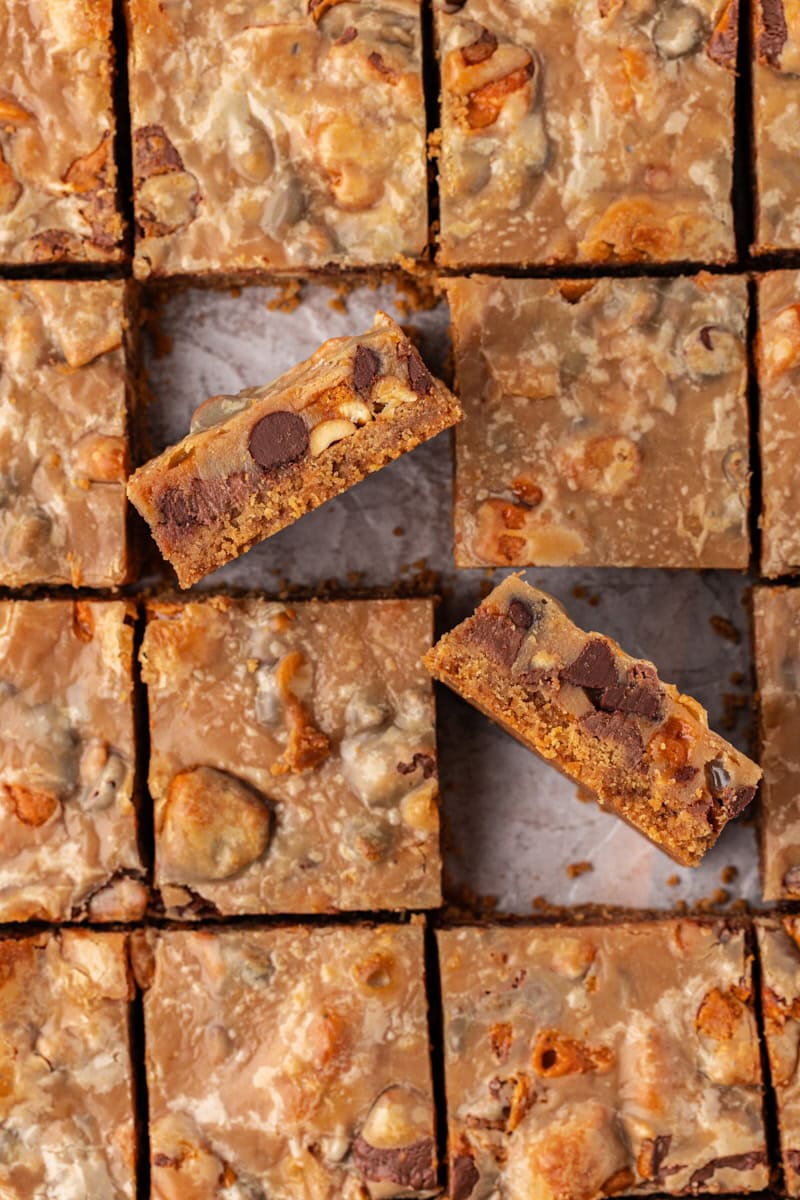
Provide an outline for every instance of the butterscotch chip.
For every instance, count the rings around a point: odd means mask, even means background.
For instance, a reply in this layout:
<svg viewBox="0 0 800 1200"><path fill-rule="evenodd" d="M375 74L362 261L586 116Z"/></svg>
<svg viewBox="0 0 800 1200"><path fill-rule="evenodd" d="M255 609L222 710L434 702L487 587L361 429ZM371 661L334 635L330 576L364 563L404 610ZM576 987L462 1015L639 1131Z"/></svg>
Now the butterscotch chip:
<svg viewBox="0 0 800 1200"><path fill-rule="evenodd" d="M17 588L30 584L115 587L127 581L130 573L125 485L130 465L128 426L128 359L127 332L131 296L123 282L52 281L0 282L0 584Z"/></svg>
<svg viewBox="0 0 800 1200"><path fill-rule="evenodd" d="M195 0L188 6L180 0L132 0L127 9L130 44L129 67L134 150L135 272L137 277L223 273L229 275L383 265L420 257L428 241L425 101L423 87L420 0L384 0L369 6L325 0L310 5L308 0ZM175 100L191 96L191 105Z"/></svg>
<svg viewBox="0 0 800 1200"><path fill-rule="evenodd" d="M800 501L800 485L796 468L800 439L797 417L800 380L800 273L793 271L773 271L758 279L759 309L759 328L757 344L757 361L760 396L759 437L762 480L762 512L760 520L762 531L761 566L763 574L771 578L800 571L800 534L796 515Z"/></svg>
<svg viewBox="0 0 800 1200"><path fill-rule="evenodd" d="M456 429L455 552L459 566L589 565L746 568L749 557L748 517L749 495L746 325L747 295L744 278L703 276L677 279L601 279L582 284L579 295L566 283L480 276L446 281L452 317L458 390L467 418Z"/></svg>
<svg viewBox="0 0 800 1200"><path fill-rule="evenodd" d="M132 1200L136 1194L136 1134L133 1103L133 1077L129 1045L129 1002L134 994L127 967L127 936L65 929L58 932L0 942L0 1117L3 1132L0 1159L0 1193L9 1200L24 1200L28 1197L66 1195Z"/></svg>
<svg viewBox="0 0 800 1200"><path fill-rule="evenodd" d="M467 1200L494 1194L550 1200L595 1200L614 1194L693 1194L701 1190L744 1193L764 1188L769 1174L763 1122L760 1047L751 988L750 957L744 932L721 921L665 921L604 927L557 928L460 928L437 933L441 972L451 1197ZM716 1022L697 1019L706 996L729 999L722 1039ZM499 1027L508 1029L504 1058L499 1064L488 1033ZM530 1098L520 1119L515 1118L515 1099L524 1090Z"/></svg>
<svg viewBox="0 0 800 1200"><path fill-rule="evenodd" d="M372 1196L430 1197L438 1193L424 977L422 929L413 926L163 932L156 937L154 969L144 998L150 1127L151 1177L158 1196L209 1197L223 1180L255 1179L268 1195L301 1196L312 1186L316 1195L360 1200ZM383 965L368 994L352 982L363 962L377 956Z"/></svg>
<svg viewBox="0 0 800 1200"><path fill-rule="evenodd" d="M462 416L458 401L440 381L434 380L407 337L391 318L379 311L371 331L359 337L342 337L325 342L311 357L264 387L248 389L235 397L213 397L200 406L187 437L136 471L128 483L129 497L150 526L161 553L171 562L184 588L454 423Z"/></svg>
<svg viewBox="0 0 800 1200"><path fill-rule="evenodd" d="M34 4L10 2L0 6L0 264L120 262L124 255L122 240L124 228L117 197L117 171L113 151L115 124L113 104L112 0L39 0Z"/></svg>
<svg viewBox="0 0 800 1200"><path fill-rule="evenodd" d="M777 1110L781 1155L786 1191L789 1196L800 1196L800 1079L798 1075L798 1046L800 1014L800 924L796 916L776 916L756 919L756 928L760 961L764 1031Z"/></svg>
<svg viewBox="0 0 800 1200"><path fill-rule="evenodd" d="M800 899L800 826L797 814L797 799L800 786L800 768L797 761L797 738L800 733L800 592L787 588L758 587L754 594L754 628L761 736L761 762L764 773L762 788L760 827L763 898L767 901Z"/></svg>
<svg viewBox="0 0 800 1200"><path fill-rule="evenodd" d="M134 749L132 669L134 609L127 601L47 601L5 601L0 604L0 918L4 921L86 919L97 921L135 920L142 916L148 899L138 845L134 794Z"/></svg>
<svg viewBox="0 0 800 1200"><path fill-rule="evenodd" d="M682 865L697 866L729 820L739 815L753 800L761 774L760 768L708 727L706 712L698 703L661 680L652 662L631 659L611 638L585 632L574 626L557 600L512 576L490 593L473 615L445 635L423 659L433 676L442 681L565 775L589 789L602 807L622 817Z"/></svg>
<svg viewBox="0 0 800 1200"><path fill-rule="evenodd" d="M436 907L440 900L439 818L432 688L419 659L432 642L432 605L428 600L283 604L218 597L181 604L151 603L141 653L142 675L148 689L151 747L149 787L155 806L156 880L169 916L193 916L210 907L222 915Z"/></svg>
<svg viewBox="0 0 800 1200"><path fill-rule="evenodd" d="M511 0L500 8L490 0L435 0L434 13L442 80L439 185L441 212L440 261L445 266L472 269L486 265L526 265L558 263L728 262L735 251L731 198L735 77L738 46L738 3L734 0L631 4L608 0L580 0L568 6L556 0Z"/></svg>
<svg viewBox="0 0 800 1200"><path fill-rule="evenodd" d="M752 7L752 31L754 118L754 161L757 172L755 251L800 248L800 129L797 122L800 109L800 10L794 0L754 0Z"/></svg>

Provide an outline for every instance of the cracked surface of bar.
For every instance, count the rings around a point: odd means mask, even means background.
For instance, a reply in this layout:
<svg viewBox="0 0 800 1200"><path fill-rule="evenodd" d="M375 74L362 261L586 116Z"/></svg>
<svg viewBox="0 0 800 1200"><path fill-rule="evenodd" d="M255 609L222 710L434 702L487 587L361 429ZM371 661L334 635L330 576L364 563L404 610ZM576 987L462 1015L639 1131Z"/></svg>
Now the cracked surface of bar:
<svg viewBox="0 0 800 1200"><path fill-rule="evenodd" d="M156 877L166 912L172 916L427 908L440 904L439 819L433 693L420 659L432 641L433 608L430 600L351 601L279 603L218 597L187 603L152 602L141 655L143 678L148 688L151 738L150 789L155 808Z"/></svg>
<svg viewBox="0 0 800 1200"><path fill-rule="evenodd" d="M442 977L451 1200L475 1200L495 1194L551 1200L591 1200L615 1194L683 1194L760 1191L769 1181L762 1113L761 1068L748 949L743 931L723 920L704 922L688 919L607 927L465 928L440 931L438 937Z"/></svg>
<svg viewBox="0 0 800 1200"><path fill-rule="evenodd" d="M233 1196L316 1197L335 1200L438 1195L424 978L422 928L412 926L351 927L152 932L144 979L152 1186L157 1196L211 1198L220 1184Z"/></svg>
<svg viewBox="0 0 800 1200"><path fill-rule="evenodd" d="M455 538L458 566L592 565L630 567L747 568L749 557L747 522L749 495L746 326L747 300L745 279L704 275L691 279L607 279L568 282L477 277L447 280L459 394L467 417L456 430Z"/></svg>
<svg viewBox="0 0 800 1200"><path fill-rule="evenodd" d="M266 386L248 389L235 396L213 396L195 411L189 436L140 468L129 480L128 496L150 526L161 553L172 563L183 588L453 424L462 416L457 399L427 369L414 346L390 317L378 312L372 329L363 335L330 339L305 361Z"/></svg>
<svg viewBox="0 0 800 1200"><path fill-rule="evenodd" d="M138 846L134 785L134 727L132 667L135 609L131 601L0 601L0 921L80 919L114 921L139 919L148 900Z"/></svg>
<svg viewBox="0 0 800 1200"><path fill-rule="evenodd" d="M446 634L424 658L429 671L537 754L592 793L601 807L620 816L684 866L697 866L729 820L738 815L752 802L761 773L759 767L709 728L703 706L660 679L652 662L630 658L611 638L576 628L558 601L512 575L487 596L474 615Z"/></svg>

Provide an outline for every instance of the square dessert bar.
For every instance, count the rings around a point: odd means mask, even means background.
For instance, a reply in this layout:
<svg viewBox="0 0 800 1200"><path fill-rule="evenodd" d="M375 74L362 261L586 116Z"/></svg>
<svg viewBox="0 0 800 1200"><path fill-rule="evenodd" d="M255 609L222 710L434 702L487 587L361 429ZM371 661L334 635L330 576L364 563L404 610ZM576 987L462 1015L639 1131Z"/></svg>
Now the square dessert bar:
<svg viewBox="0 0 800 1200"><path fill-rule="evenodd" d="M442 981L451 1199L470 1200L496 1195L543 1200L589 1200L617 1194L684 1194L758 1191L768 1184L759 1042L754 1011L749 953L744 932L725 921L702 922L688 919L604 927L456 928L438 933Z"/></svg>
<svg viewBox="0 0 800 1200"><path fill-rule="evenodd" d="M764 773L762 788L760 820L762 887L764 900L800 899L800 767L797 757L797 748L800 737L800 589L760 587L754 591L754 628L761 739L761 762Z"/></svg>
<svg viewBox="0 0 800 1200"><path fill-rule="evenodd" d="M3 1200L30 1200L34 1197L83 1197L99 1200L134 1200L136 1143L128 1023L132 984L129 977L126 935L64 929L55 933L0 941L0 1189Z"/></svg>
<svg viewBox="0 0 800 1200"><path fill-rule="evenodd" d="M647 0L631 5L619 0L537 0L435 0L434 9L442 78L442 124L438 171L441 206L440 264L449 267L562 263L730 261L736 252L731 199L735 78L738 40L738 0L700 0L690 5Z"/></svg>
<svg viewBox="0 0 800 1200"><path fill-rule="evenodd" d="M708 728L706 712L699 703L660 680L652 663L631 658L610 638L576 628L557 600L512 576L491 592L473 615L442 638L424 658L430 672L557 769L593 793L600 806L623 818L681 864L695 867L714 844L728 820L740 814L753 799L761 773L757 765Z"/></svg>
<svg viewBox="0 0 800 1200"><path fill-rule="evenodd" d="M431 600L401 600L280 603L218 596L189 603L151 603L141 655L143 677L148 687L151 741L149 788L155 805L156 882L169 915L292 913L436 907L441 898L433 689L420 661L432 642L433 605Z"/></svg>
<svg viewBox="0 0 800 1200"><path fill-rule="evenodd" d="M749 555L747 513L749 497L746 328L747 296L745 279L703 275L693 279L606 279L568 282L480 277L448 280L459 394L467 416L456 432L455 524L457 565L610 565L630 567L747 568Z"/></svg>
<svg viewBox="0 0 800 1200"><path fill-rule="evenodd" d="M421 927L411 926L164 931L141 954L146 986L145 1011L152 1181L155 1195L166 1197L256 1196L367 1200L372 1197L418 1197L438 1195Z"/></svg>
<svg viewBox="0 0 800 1200"><path fill-rule="evenodd" d="M800 10L794 0L753 0L752 10L754 62L753 66L754 152L757 175L755 250L800 249Z"/></svg>
<svg viewBox="0 0 800 1200"><path fill-rule="evenodd" d="M124 227L117 198L117 171L114 153L115 122L112 100L113 64L111 0L7 0L0 7L0 265L64 262L119 262L124 256L122 241Z"/></svg>
<svg viewBox="0 0 800 1200"><path fill-rule="evenodd" d="M239 277L250 273L386 265L421 254L428 242L426 122L422 84L420 0L379 0L371 5L328 0L129 0L130 77L133 129L136 277L213 274Z"/></svg>
<svg viewBox="0 0 800 1200"><path fill-rule="evenodd" d="M800 571L800 523L796 517L800 508L800 473L796 470L800 451L800 284L800 271L774 271L761 276L758 281L759 327L757 357L760 398L759 439L762 481L762 545L761 566L763 574L771 578Z"/></svg>
<svg viewBox="0 0 800 1200"><path fill-rule="evenodd" d="M130 479L127 494L149 525L162 555L171 562L184 588L454 423L462 417L459 403L443 384L431 376L414 346L390 317L378 312L372 330L361 336L329 339L307 360L264 387L247 389L235 396L213 396L195 411L189 436L139 469Z"/></svg>
<svg viewBox="0 0 800 1200"><path fill-rule="evenodd" d="M123 282L18 281L0 283L0 584L14 588L32 584L115 587L129 578L125 484L130 464L128 417L128 363L130 332L130 293Z"/></svg>
<svg viewBox="0 0 800 1200"><path fill-rule="evenodd" d="M800 917L787 915L756 919L756 926L761 972L761 986L764 1032L777 1111L785 1192L791 1196L800 1196L800 1077L798 1073L798 1047L800 1043Z"/></svg>
<svg viewBox="0 0 800 1200"><path fill-rule="evenodd" d="M135 763L132 666L135 608L130 601L0 601L0 921L87 919L95 921L138 919L144 912L147 898L138 846L134 786Z"/></svg>

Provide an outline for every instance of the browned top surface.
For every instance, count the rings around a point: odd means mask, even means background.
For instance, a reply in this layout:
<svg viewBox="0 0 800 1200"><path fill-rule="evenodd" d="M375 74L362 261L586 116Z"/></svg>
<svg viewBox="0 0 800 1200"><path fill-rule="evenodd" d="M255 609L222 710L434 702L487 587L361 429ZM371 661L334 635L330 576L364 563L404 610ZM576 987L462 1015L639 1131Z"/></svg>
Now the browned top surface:
<svg viewBox="0 0 800 1200"><path fill-rule="evenodd" d="M800 272L775 270L758 279L759 314L758 368L760 392L760 423L759 436L762 471L763 510L761 518L762 532L762 572L770 577L797 571L800 566L800 523L796 517L800 508L800 472L796 469L800 456L800 426L798 400L800 385Z"/></svg>
<svg viewBox="0 0 800 1200"><path fill-rule="evenodd" d="M758 249L800 248L800 6L796 0L753 0L753 53L754 121L758 184L756 220L756 241Z"/></svg>

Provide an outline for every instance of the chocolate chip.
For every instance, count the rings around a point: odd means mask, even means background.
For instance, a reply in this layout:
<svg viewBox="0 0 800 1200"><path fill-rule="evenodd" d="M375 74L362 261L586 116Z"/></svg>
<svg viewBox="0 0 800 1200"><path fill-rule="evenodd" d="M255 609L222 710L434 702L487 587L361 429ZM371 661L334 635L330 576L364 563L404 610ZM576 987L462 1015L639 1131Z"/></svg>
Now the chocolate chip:
<svg viewBox="0 0 800 1200"><path fill-rule="evenodd" d="M184 171L183 159L161 125L147 125L134 130L133 137L134 174L137 180L141 181L152 176Z"/></svg>
<svg viewBox="0 0 800 1200"><path fill-rule="evenodd" d="M720 797L730 783L731 777L729 773L725 768L722 760L718 758L706 763L705 768L706 781L711 794L716 797Z"/></svg>
<svg viewBox="0 0 800 1200"><path fill-rule="evenodd" d="M586 643L577 658L560 672L560 678L564 681L579 687L599 690L604 689L616 683L615 659L609 643L603 639L595 638Z"/></svg>
<svg viewBox="0 0 800 1200"><path fill-rule="evenodd" d="M510 667L516 659L525 636L525 630L516 625L508 615L491 611L480 607L469 623L464 635L468 642L478 646L504 667Z"/></svg>
<svg viewBox="0 0 800 1200"><path fill-rule="evenodd" d="M221 513L239 507L252 491L252 481L245 472L238 472L230 476L207 479L192 478L179 486L166 487L157 500L162 525L168 526L173 537L179 530L199 526L213 525L219 518Z"/></svg>
<svg viewBox="0 0 800 1200"><path fill-rule="evenodd" d="M405 1147L390 1149L374 1147L359 1135L353 1144L352 1151L353 1163L366 1181L373 1182L389 1182L399 1187L420 1190L434 1187L436 1182L434 1167L434 1143L432 1138L423 1138Z"/></svg>
<svg viewBox="0 0 800 1200"><path fill-rule="evenodd" d="M497 47L497 37L487 29L483 28L480 37L473 43L461 48L462 59L468 65L474 65L484 61L493 55Z"/></svg>
<svg viewBox="0 0 800 1200"><path fill-rule="evenodd" d="M382 56L379 52L373 51L368 55L368 60L373 67L381 73L387 75L392 74L391 68L386 65Z"/></svg>
<svg viewBox="0 0 800 1200"><path fill-rule="evenodd" d="M307 453L309 444L308 428L300 415L290 411L282 410L264 415L251 429L249 441L249 451L254 460L265 470L273 470L299 460Z"/></svg>
<svg viewBox="0 0 800 1200"><path fill-rule="evenodd" d="M522 601L516 599L511 602L507 611L510 618L516 627L526 630L530 629L534 622L533 611Z"/></svg>
<svg viewBox="0 0 800 1200"><path fill-rule="evenodd" d="M783 1152L784 1159L795 1173L800 1172L800 1150L788 1149Z"/></svg>
<svg viewBox="0 0 800 1200"><path fill-rule="evenodd" d="M480 1174L472 1157L465 1155L459 1155L451 1160L450 1181L450 1200L468 1200L480 1178Z"/></svg>
<svg viewBox="0 0 800 1200"><path fill-rule="evenodd" d="M415 348L409 344L405 353L409 383L412 390L421 397L430 393L434 388L434 381Z"/></svg>
<svg viewBox="0 0 800 1200"><path fill-rule="evenodd" d="M638 729L634 723L620 713L595 712L586 714L580 718L580 723L588 733L601 739L614 741L623 748L628 766L633 766L641 762L644 755L644 744Z"/></svg>
<svg viewBox="0 0 800 1200"><path fill-rule="evenodd" d="M730 818L736 818L750 804L755 796L756 789L753 787L741 787L732 791L732 794L726 794L724 798L724 807L727 814Z"/></svg>
<svg viewBox="0 0 800 1200"><path fill-rule="evenodd" d="M693 1172L688 1185L692 1188L703 1184L711 1179L716 1171L722 1169L727 1169L739 1171L748 1171L757 1166L766 1165L767 1159L766 1153L762 1151L752 1151L745 1153L737 1154L714 1158L702 1167Z"/></svg>
<svg viewBox="0 0 800 1200"><path fill-rule="evenodd" d="M761 16L761 27L758 39L758 58L761 63L779 68L781 55L788 36L788 30L782 0L760 0Z"/></svg>
<svg viewBox="0 0 800 1200"><path fill-rule="evenodd" d="M796 865L791 867L784 873L782 882L784 887L789 894L793 897L800 895L800 865Z"/></svg>
<svg viewBox="0 0 800 1200"><path fill-rule="evenodd" d="M161 1168L176 1166L175 1160L163 1153L158 1152L153 1155L153 1166Z"/></svg>
<svg viewBox="0 0 800 1200"><path fill-rule="evenodd" d="M380 357L374 350L359 344L356 349L353 366L353 387L359 395L366 396L370 394L375 380L381 373L382 366Z"/></svg>
<svg viewBox="0 0 800 1200"><path fill-rule="evenodd" d="M713 327L711 326L705 326L700 329L699 334L700 339L704 347L709 350L713 349L712 339L711 335Z"/></svg>
<svg viewBox="0 0 800 1200"><path fill-rule="evenodd" d="M739 0L729 0L714 29L707 45L707 54L711 60L729 71L735 72L738 46Z"/></svg>
<svg viewBox="0 0 800 1200"><path fill-rule="evenodd" d="M676 781L681 783L691 781L699 772L699 768L693 766L688 763L676 769L673 776Z"/></svg>
<svg viewBox="0 0 800 1200"><path fill-rule="evenodd" d="M625 680L621 682L617 682L604 689L599 697L597 707L607 711L615 711L638 716L654 721L662 720L663 713L663 693L654 669L647 664L636 663L627 670Z"/></svg>
<svg viewBox="0 0 800 1200"><path fill-rule="evenodd" d="M547 688L551 688L555 686L558 677L554 670L545 668L534 668L532 667L519 674L516 679L516 682L525 688L531 691L537 691L543 686Z"/></svg>
<svg viewBox="0 0 800 1200"><path fill-rule="evenodd" d="M354 26L348 26L343 32L334 44L340 46L348 44L354 40L358 35L358 29Z"/></svg>
<svg viewBox="0 0 800 1200"><path fill-rule="evenodd" d="M396 768L399 773L403 775L410 774L419 769L422 770L423 779L429 779L435 772L436 767L435 760L432 755L420 752L416 752L410 763L398 763Z"/></svg>
<svg viewBox="0 0 800 1200"><path fill-rule="evenodd" d="M672 1135L658 1135L653 1139L647 1138L642 1141L641 1148L641 1153L649 1159L646 1177L649 1181L660 1183L664 1181L665 1173L662 1169L664 1161L668 1155L672 1139Z"/></svg>

